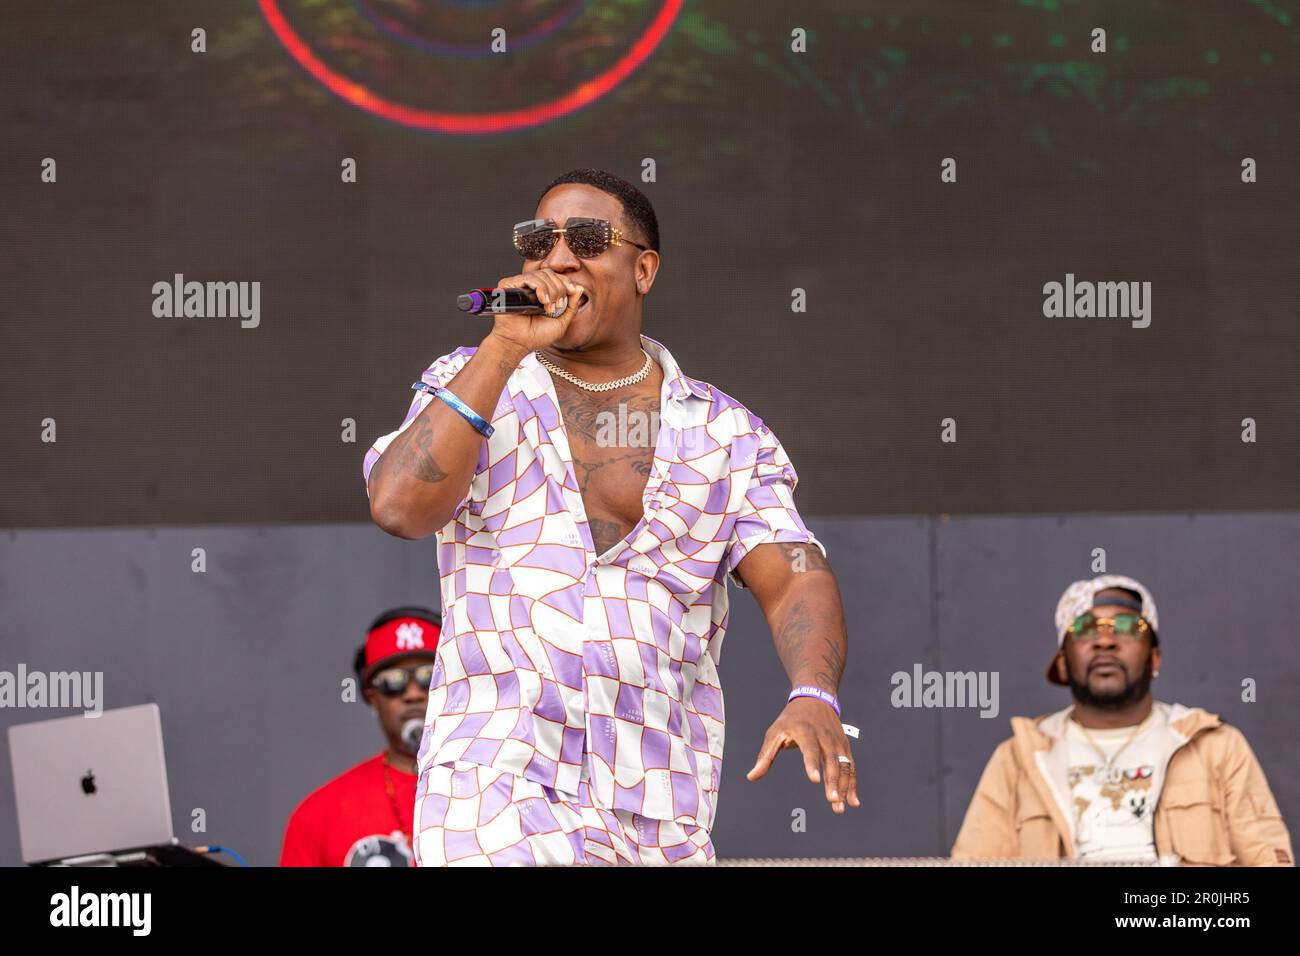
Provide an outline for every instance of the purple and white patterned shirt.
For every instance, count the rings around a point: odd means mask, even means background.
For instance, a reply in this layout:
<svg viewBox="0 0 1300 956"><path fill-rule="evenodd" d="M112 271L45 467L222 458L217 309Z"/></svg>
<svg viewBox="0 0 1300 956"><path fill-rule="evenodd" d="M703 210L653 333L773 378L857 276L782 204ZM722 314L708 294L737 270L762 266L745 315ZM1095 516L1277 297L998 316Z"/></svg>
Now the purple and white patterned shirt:
<svg viewBox="0 0 1300 956"><path fill-rule="evenodd" d="M553 381L532 352L514 369L489 420L496 430L484 444L465 499L437 535L443 624L418 767L421 774L431 766L461 759L505 770L571 795L587 777L597 806L712 827L724 745L724 709L717 669L728 617L727 577L743 588L733 569L754 546L770 542L806 542L826 551L801 520L792 499L798 476L776 436L744 406L718 389L684 375L664 345L642 335L643 347L663 368L659 432L651 474L643 494L644 516L627 537L599 556L595 552ZM436 360L421 378L426 385L445 386L477 350L461 348ZM415 395L401 428L379 439L364 458L364 478L390 443L434 398L422 390Z"/></svg>

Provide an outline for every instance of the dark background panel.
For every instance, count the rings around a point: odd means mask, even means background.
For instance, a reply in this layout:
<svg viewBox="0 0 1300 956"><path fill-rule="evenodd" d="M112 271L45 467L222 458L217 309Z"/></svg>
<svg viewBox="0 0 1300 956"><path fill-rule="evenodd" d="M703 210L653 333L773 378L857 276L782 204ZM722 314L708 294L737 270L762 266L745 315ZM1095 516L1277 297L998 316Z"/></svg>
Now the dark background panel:
<svg viewBox="0 0 1300 956"><path fill-rule="evenodd" d="M0 441L0 524L11 527L363 521L367 514L359 467L368 444L400 423L410 382L435 358L486 334L450 306L456 293L518 271L507 228L531 214L544 183L573 166L603 166L639 183L642 159L655 158L658 181L641 184L660 216L664 265L646 305L644 332L666 343L687 371L732 393L775 427L800 472L799 505L809 515L1295 509L1300 460L1296 269L1297 221L1296 3L1055 2L687 3L653 56L609 95L563 118L524 131L455 137L418 131L341 102L297 65L255 2L63 3L10 4L0 42L0 203ZM512 110L558 95L609 67L653 20L659 2L455 6L285 0L276 5L324 62L381 95L425 109ZM1153 324L1144 330L1117 319L1045 319L1041 288L1070 272L1081 279L1152 282ZM261 327L242 330L234 319L154 319L151 286L179 272L189 279L261 282ZM491 25L523 39L545 16L572 11L552 34L497 58L480 54ZM1106 26L1111 52L1090 53L1089 30ZM1240 183L1241 157L1259 161L1259 183ZM789 52L792 27L808 29L809 53ZM339 182L342 157L359 161L359 183ZM39 182L39 161L58 159L58 184ZM209 53L188 52L194 26L208 30ZM958 160L958 183L939 182L941 159ZM940 420L957 420L957 444L939 442ZM794 287L808 291L808 313L789 312ZM58 421L58 443L39 441L44 418ZM1245 417L1258 421L1258 443L1239 441ZM342 419L356 419L357 443L340 441ZM406 33L376 27L380 15L400 18ZM438 36L446 48L420 48L418 37Z"/></svg>

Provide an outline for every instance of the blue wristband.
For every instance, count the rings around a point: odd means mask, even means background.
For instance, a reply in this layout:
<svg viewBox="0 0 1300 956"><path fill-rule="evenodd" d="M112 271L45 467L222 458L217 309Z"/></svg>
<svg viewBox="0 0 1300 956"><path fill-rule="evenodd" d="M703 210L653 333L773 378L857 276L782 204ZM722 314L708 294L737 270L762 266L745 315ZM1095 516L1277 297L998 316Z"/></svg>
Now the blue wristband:
<svg viewBox="0 0 1300 956"><path fill-rule="evenodd" d="M814 686L800 686L793 689L786 702L791 701L798 697L812 697L823 701L833 708L838 717L841 713L841 708L835 695L830 692Z"/></svg>
<svg viewBox="0 0 1300 956"><path fill-rule="evenodd" d="M425 391L439 398L454 409L480 433L485 437L490 438L494 431L493 427L484 419L472 410L469 406L453 393L445 388L435 388L423 382L417 382L412 385L412 389Z"/></svg>

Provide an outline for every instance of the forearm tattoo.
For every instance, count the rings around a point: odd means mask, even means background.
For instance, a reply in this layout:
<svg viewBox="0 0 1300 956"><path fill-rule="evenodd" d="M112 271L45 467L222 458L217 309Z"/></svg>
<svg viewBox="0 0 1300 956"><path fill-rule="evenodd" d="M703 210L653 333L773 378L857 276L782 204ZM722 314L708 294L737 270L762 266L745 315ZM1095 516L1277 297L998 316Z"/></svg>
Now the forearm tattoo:
<svg viewBox="0 0 1300 956"><path fill-rule="evenodd" d="M803 670L806 665L806 652L807 640L815 624L814 617L804 600L799 599L783 617L774 636L778 654L788 673L793 675Z"/></svg>
<svg viewBox="0 0 1300 956"><path fill-rule="evenodd" d="M796 680L811 670L815 685L828 690L836 689L843 674L845 659L842 643L842 626L836 625L820 601L814 602L800 596L782 616L774 636L777 652L789 676Z"/></svg>
<svg viewBox="0 0 1300 956"><path fill-rule="evenodd" d="M843 673L845 661L843 651L834 637L828 637L823 646L820 665L814 676L816 686L826 689L832 689L837 688Z"/></svg>

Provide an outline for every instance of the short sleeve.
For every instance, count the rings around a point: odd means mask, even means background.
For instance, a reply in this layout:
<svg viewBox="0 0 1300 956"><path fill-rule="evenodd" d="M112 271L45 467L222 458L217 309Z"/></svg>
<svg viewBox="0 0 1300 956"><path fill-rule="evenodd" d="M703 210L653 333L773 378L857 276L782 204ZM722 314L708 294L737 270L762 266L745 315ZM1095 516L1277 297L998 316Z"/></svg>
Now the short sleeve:
<svg viewBox="0 0 1300 956"><path fill-rule="evenodd" d="M363 462L363 479L369 496L368 480L374 466L392 441L412 424L434 398L430 391L416 391L411 401L404 419L399 428L379 438L366 453ZM421 376L421 382L434 388L444 387L461 371L475 352L476 348L461 348L437 359Z"/></svg>
<svg viewBox="0 0 1300 956"><path fill-rule="evenodd" d="M753 471L733 528L726 557L726 568L732 582L742 589L746 587L735 572L736 567L753 548L766 543L787 542L804 542L816 546L825 557L826 549L802 521L794 502L794 491L798 481L797 474L778 437L759 420L752 436L757 439Z"/></svg>

